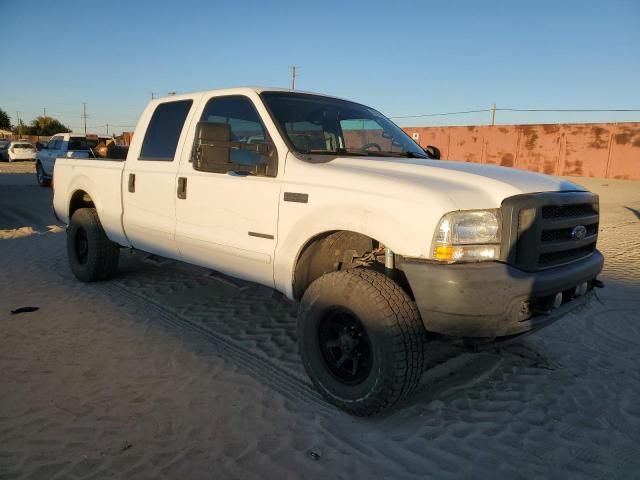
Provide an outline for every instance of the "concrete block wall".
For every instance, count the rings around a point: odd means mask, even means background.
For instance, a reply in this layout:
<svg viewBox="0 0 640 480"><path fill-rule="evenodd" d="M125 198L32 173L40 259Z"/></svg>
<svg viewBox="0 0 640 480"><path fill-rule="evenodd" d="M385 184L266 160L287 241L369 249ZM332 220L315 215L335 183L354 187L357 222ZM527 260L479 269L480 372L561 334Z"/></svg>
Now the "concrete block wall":
<svg viewBox="0 0 640 480"><path fill-rule="evenodd" d="M624 123L548 124L479 126L422 127L402 127L410 136L418 134L418 141L422 146L433 145L441 150L442 159L446 159L500 165L554 175L581 176L640 180L640 122Z"/></svg>

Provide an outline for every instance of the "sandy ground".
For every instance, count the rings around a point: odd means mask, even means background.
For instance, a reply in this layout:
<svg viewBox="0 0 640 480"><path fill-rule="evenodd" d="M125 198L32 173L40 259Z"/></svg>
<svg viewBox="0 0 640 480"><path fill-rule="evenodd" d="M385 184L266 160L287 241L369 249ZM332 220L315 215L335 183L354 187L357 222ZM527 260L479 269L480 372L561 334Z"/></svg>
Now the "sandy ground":
<svg viewBox="0 0 640 480"><path fill-rule="evenodd" d="M120 276L111 282L86 285L75 281L67 267L64 237L50 211L51 190L37 187L32 174L0 174L0 273L0 478L471 478L640 478L640 237L640 182L574 179L601 194L602 215L601 248L608 257L600 301L534 335L498 349L473 353L433 342L428 353L432 367L423 377L422 390L402 406L384 417L366 420L350 417L322 401L302 371L296 345L295 305L271 290L220 276L182 263L127 252L122 255ZM12 315L9 310L24 306L40 307L38 311Z"/></svg>

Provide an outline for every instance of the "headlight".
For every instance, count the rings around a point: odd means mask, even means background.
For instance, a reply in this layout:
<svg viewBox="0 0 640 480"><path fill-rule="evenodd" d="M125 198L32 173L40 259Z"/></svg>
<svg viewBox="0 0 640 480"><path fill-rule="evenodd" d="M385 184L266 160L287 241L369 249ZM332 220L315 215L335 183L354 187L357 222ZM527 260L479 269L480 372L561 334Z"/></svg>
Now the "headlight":
<svg viewBox="0 0 640 480"><path fill-rule="evenodd" d="M451 212L443 216L438 225L434 239L432 255L433 259L446 262L480 261L497 259L500 255L500 210L476 210Z"/></svg>

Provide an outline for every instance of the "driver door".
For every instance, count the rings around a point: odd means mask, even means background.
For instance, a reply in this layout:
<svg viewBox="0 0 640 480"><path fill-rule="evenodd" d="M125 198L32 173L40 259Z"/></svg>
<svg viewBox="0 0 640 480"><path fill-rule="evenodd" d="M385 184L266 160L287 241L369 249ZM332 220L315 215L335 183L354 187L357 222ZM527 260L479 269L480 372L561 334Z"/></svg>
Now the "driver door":
<svg viewBox="0 0 640 480"><path fill-rule="evenodd" d="M209 98L201 114L189 159L183 158L178 175L178 187L176 205L176 241L183 260L273 287L273 262L276 243L280 184L277 178L277 153L253 103L247 96L235 95Z"/></svg>

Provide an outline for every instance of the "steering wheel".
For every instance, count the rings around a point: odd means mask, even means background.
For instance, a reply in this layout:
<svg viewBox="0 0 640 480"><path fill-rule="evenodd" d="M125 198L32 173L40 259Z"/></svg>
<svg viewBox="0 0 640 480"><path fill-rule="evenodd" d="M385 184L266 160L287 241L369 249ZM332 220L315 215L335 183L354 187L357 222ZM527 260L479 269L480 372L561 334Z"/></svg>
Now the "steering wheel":
<svg viewBox="0 0 640 480"><path fill-rule="evenodd" d="M359 150L366 151L372 148L378 149L376 150L378 151L382 151L382 150L381 146L377 143L373 142L371 142L364 145Z"/></svg>

